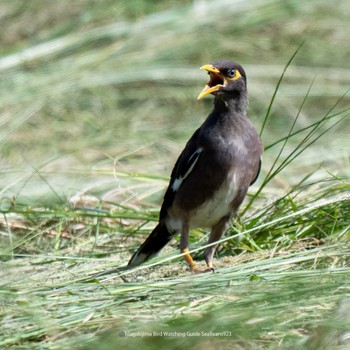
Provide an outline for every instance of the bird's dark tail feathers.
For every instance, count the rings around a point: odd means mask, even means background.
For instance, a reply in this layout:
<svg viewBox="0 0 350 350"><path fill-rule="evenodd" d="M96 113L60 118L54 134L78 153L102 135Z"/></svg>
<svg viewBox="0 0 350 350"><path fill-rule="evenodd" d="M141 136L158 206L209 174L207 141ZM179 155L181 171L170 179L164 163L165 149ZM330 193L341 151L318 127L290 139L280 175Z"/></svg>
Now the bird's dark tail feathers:
<svg viewBox="0 0 350 350"><path fill-rule="evenodd" d="M168 230L164 222L162 220L155 228L149 236L145 241L133 255L128 263L128 267L134 267L139 265L143 263L151 258L159 252L172 238L172 234Z"/></svg>

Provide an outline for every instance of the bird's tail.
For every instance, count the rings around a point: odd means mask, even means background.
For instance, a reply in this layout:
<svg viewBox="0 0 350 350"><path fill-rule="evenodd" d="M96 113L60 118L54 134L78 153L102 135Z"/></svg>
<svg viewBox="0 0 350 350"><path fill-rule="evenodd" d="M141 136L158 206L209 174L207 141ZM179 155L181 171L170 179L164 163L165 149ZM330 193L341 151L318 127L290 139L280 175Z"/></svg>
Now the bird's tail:
<svg viewBox="0 0 350 350"><path fill-rule="evenodd" d="M155 228L149 236L145 241L133 255L128 263L128 267L132 267L137 266L143 263L151 258L159 252L172 238L172 234L168 230L164 222L162 220Z"/></svg>

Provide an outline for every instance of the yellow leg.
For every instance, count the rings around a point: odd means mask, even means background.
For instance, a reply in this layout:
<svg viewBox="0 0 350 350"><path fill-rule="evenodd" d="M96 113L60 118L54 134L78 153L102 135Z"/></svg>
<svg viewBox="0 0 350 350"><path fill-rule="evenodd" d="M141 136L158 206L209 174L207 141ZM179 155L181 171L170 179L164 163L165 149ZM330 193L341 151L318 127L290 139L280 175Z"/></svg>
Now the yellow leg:
<svg viewBox="0 0 350 350"><path fill-rule="evenodd" d="M188 252L190 251L186 248L184 249L182 249L182 253L186 253L184 256L184 258L187 263L188 264L191 271L191 272L195 274L207 272L214 272L214 269L211 262L209 263L207 263L207 269L205 270L200 270L196 267L196 263L193 260L190 254Z"/></svg>
<svg viewBox="0 0 350 350"><path fill-rule="evenodd" d="M188 252L190 251L186 248L182 250L182 253L187 253L184 256L185 261L186 261L190 268L192 272L195 270L196 264L193 260L190 254Z"/></svg>

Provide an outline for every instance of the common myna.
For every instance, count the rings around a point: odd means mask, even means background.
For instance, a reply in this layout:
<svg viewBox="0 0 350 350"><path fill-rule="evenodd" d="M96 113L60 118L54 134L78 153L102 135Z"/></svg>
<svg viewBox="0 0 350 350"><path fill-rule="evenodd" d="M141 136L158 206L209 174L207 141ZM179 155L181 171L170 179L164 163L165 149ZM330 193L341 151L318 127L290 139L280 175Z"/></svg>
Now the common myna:
<svg viewBox="0 0 350 350"><path fill-rule="evenodd" d="M180 246L181 252L186 253L184 257L192 272L196 273L200 272L213 271L212 259L218 245L213 245L205 249L204 253L207 269L203 271L199 270L188 252L188 240L190 228L206 227L211 229L208 244L218 241L228 227L231 219L237 212L247 193L249 186L254 183L259 174L263 147L259 135L248 118L247 113L248 100L247 91L247 80L245 71L239 64L229 61L217 61L212 64L203 65L200 69L207 71L210 77L209 81L198 97L198 100L209 94L214 95L214 108L202 125L195 132L187 143L175 164L160 212L159 223L146 240L133 255L128 264L129 267L136 266L148 260L161 250L176 234L181 233Z"/></svg>

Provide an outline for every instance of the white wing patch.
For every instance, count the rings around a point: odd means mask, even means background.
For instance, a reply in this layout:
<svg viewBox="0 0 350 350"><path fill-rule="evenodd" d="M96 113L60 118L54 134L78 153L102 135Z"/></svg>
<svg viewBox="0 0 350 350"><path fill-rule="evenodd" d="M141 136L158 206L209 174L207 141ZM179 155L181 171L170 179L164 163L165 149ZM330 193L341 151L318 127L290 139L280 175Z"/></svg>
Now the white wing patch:
<svg viewBox="0 0 350 350"><path fill-rule="evenodd" d="M172 185L172 190L175 192L179 189L183 181L183 178L181 177L176 179L175 179L174 183Z"/></svg>
<svg viewBox="0 0 350 350"><path fill-rule="evenodd" d="M179 177L175 179L171 187L174 192L178 191L182 183L192 171L199 158L200 153L203 151L203 147L199 148L193 153L189 159L188 158L187 164L190 164L190 167L189 167L184 175Z"/></svg>

